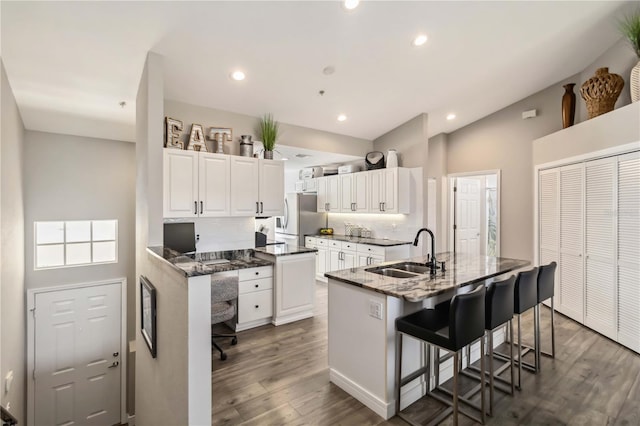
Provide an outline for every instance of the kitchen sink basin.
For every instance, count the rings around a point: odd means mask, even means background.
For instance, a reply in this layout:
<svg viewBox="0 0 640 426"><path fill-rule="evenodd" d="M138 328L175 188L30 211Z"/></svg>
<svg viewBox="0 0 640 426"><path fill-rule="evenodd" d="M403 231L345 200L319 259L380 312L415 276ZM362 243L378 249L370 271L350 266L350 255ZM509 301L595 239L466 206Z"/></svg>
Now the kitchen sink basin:
<svg viewBox="0 0 640 426"><path fill-rule="evenodd" d="M366 271L386 276L396 278L414 278L419 276L420 274L405 271L388 267L381 268L371 268Z"/></svg>
<svg viewBox="0 0 640 426"><path fill-rule="evenodd" d="M430 268L421 263L411 262L403 262L398 264L388 265L388 268L391 268L419 274L426 274L430 273Z"/></svg>

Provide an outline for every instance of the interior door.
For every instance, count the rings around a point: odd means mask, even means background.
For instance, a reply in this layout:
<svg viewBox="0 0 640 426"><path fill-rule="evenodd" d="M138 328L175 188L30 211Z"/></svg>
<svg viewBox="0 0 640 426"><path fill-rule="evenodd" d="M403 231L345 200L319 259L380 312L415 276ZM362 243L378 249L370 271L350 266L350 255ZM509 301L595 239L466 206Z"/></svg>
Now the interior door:
<svg viewBox="0 0 640 426"><path fill-rule="evenodd" d="M120 353L121 343L121 284L114 283L104 285L36 293L34 303L34 407L34 425L111 425L120 423L121 379Z"/></svg>
<svg viewBox="0 0 640 426"><path fill-rule="evenodd" d="M456 179L456 215L455 219L456 229L456 253L463 253L472 255L476 255L484 254L482 248L482 214L483 198L482 183L485 178L463 178L461 177Z"/></svg>

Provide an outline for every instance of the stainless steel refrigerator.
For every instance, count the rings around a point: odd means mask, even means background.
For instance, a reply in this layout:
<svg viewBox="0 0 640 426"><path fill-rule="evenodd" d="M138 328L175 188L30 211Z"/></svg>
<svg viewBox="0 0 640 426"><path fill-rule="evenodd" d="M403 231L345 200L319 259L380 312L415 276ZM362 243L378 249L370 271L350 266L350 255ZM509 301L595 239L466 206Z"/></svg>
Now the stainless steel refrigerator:
<svg viewBox="0 0 640 426"><path fill-rule="evenodd" d="M305 246L304 235L318 235L320 228L326 227L326 213L319 213L316 211L317 207L317 197L315 194L295 193L286 193L285 197L284 216L276 217L276 241L283 241L290 245L301 246Z"/></svg>

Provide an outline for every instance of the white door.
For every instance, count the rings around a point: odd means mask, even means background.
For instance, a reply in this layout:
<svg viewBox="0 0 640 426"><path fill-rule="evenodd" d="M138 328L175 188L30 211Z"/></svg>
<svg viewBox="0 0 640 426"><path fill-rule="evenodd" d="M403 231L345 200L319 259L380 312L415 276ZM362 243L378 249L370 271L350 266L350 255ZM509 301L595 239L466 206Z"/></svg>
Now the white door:
<svg viewBox="0 0 640 426"><path fill-rule="evenodd" d="M539 173L539 206L539 228L538 232L539 238L539 264L543 265L548 264L554 261L559 263L559 235L560 231L559 200L559 185L560 179L559 168L541 171ZM561 298L560 281L558 271L556 271L554 294L554 308L558 308L561 304Z"/></svg>
<svg viewBox="0 0 640 426"><path fill-rule="evenodd" d="M230 216L230 157L222 154L200 153L199 158L199 202L198 209L200 217Z"/></svg>
<svg viewBox="0 0 640 426"><path fill-rule="evenodd" d="M583 261L584 209L584 164L577 164L560 168L560 250L559 273L561 294L560 301L560 311L564 314L579 322L584 323L584 265Z"/></svg>
<svg viewBox="0 0 640 426"><path fill-rule="evenodd" d="M352 189L352 174L345 174L339 175L340 195L340 203L342 212L353 212L354 208L353 203L354 201L352 197L353 194Z"/></svg>
<svg viewBox="0 0 640 426"><path fill-rule="evenodd" d="M36 293L34 303L34 425L111 425L120 423L121 404L121 283L114 283L89 287Z"/></svg>
<svg viewBox="0 0 640 426"><path fill-rule="evenodd" d="M383 212L392 213L398 213L398 195L397 191L398 185L398 168L392 168L390 169L384 169L381 171L383 188L382 207Z"/></svg>
<svg viewBox="0 0 640 426"><path fill-rule="evenodd" d="M163 156L163 212L165 218L176 217L197 217L199 209L198 202L198 152L185 150L171 149L164 149Z"/></svg>
<svg viewBox="0 0 640 426"><path fill-rule="evenodd" d="M618 341L640 353L640 215L640 153L632 153L619 157L618 172L618 228L617 232L618 278L618 316L617 320L618 328Z"/></svg>
<svg viewBox="0 0 640 426"><path fill-rule="evenodd" d="M259 173L259 164L258 159L236 156L231 156L230 162L231 172L231 216L256 216L259 212L259 189L258 185Z"/></svg>
<svg viewBox="0 0 640 426"><path fill-rule="evenodd" d="M460 177L456 179L456 215L455 219L456 231L456 244L455 249L456 253L462 253L476 255L484 254L482 248L482 214L483 198L482 183L485 178L464 178Z"/></svg>
<svg viewBox="0 0 640 426"><path fill-rule="evenodd" d="M370 189L369 208L369 212L373 213L382 211L382 204L384 197L384 179L383 170L377 170L373 171L367 172L369 180Z"/></svg>
<svg viewBox="0 0 640 426"><path fill-rule="evenodd" d="M585 299L584 321L586 325L612 339L617 339L616 266L616 239L617 233L616 224L617 158L611 157L599 160L587 162L585 166Z"/></svg>
<svg viewBox="0 0 640 426"><path fill-rule="evenodd" d="M259 183L260 196L259 194L260 210L258 216L280 216L284 214L284 162L272 160L260 160Z"/></svg>
<svg viewBox="0 0 640 426"><path fill-rule="evenodd" d="M341 212L340 197L340 191L339 176L331 176L327 178L327 201L330 212Z"/></svg>

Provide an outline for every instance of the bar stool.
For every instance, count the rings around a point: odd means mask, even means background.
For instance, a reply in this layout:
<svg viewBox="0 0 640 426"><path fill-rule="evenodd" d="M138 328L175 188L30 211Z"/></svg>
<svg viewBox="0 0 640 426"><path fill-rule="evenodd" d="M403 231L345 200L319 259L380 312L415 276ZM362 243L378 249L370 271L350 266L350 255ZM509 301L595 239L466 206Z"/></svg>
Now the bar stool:
<svg viewBox="0 0 640 426"><path fill-rule="evenodd" d="M507 324L510 331L510 342L513 342L513 331L512 322L514 314L514 290L516 277L513 275L506 279L490 283L487 287L485 299L485 326L489 356L489 416L493 415L494 395L494 379L507 384L511 387L508 389L497 386L497 388L511 395L515 393L514 355L513 350L513 345L510 343L510 351L509 362L494 372L493 364L494 352L493 336L495 330ZM499 376L507 367L510 367L511 380L507 381ZM468 368L479 373L480 371L477 366L468 365ZM467 375L477 379L469 373Z"/></svg>
<svg viewBox="0 0 640 426"><path fill-rule="evenodd" d="M534 365L525 362L521 359L528 351L522 352L521 316L530 309L537 307L537 283L538 267L532 269L527 271L523 271L518 274L515 282L514 291L514 314L517 315L518 355L518 384L517 388L521 391L521 378L523 366L536 374L538 368L538 360L536 356ZM537 344L537 328L534 320L534 344Z"/></svg>
<svg viewBox="0 0 640 426"><path fill-rule="evenodd" d="M537 332L536 357L538 361L538 371L540 371L541 366L539 361L541 354L555 359L555 338L554 315L554 289L555 275L557 264L556 262L552 262L547 265L539 266L539 271L537 281L537 301L535 317L536 328ZM540 308L543 301L550 299L551 317L551 353L545 352L541 350L540 323Z"/></svg>
<svg viewBox="0 0 640 426"><path fill-rule="evenodd" d="M453 424L458 425L458 411L483 425L485 421L484 369L484 356L481 356L481 397L480 418L476 418L469 413L464 412L458 408L458 367L461 351L464 347L480 339L481 345L481 354L484 354L484 307L485 287L482 285L469 293L455 295L449 303L442 303L434 309L424 309L403 317L396 319L396 378L395 382L396 404L396 414L401 418L411 424L417 424L402 414L400 408L401 387L426 373L427 391L428 395L448 405L452 406ZM453 353L453 383L452 402L431 392L430 379L430 355L429 344ZM405 377L401 378L402 364L402 348L403 338L405 334L421 341L426 345L427 360L426 365ZM434 422L443 420L452 412L447 410L435 418ZM473 406L467 401L461 399L461 401Z"/></svg>

